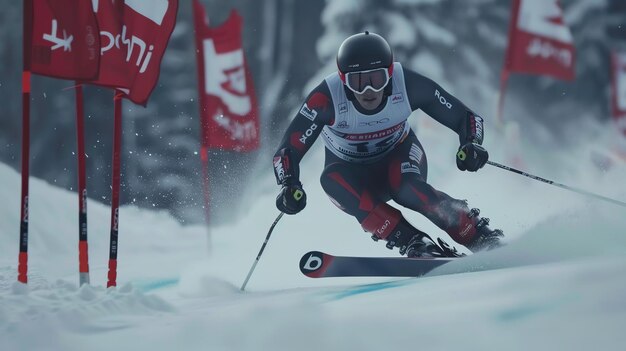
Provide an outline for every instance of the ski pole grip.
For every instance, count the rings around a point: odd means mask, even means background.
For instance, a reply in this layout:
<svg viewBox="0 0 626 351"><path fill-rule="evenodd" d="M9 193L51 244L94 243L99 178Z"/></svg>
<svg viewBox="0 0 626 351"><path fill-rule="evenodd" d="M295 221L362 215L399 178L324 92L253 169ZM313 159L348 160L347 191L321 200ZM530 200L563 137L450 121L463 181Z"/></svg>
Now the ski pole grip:
<svg viewBox="0 0 626 351"><path fill-rule="evenodd" d="M461 149L457 152L457 157L459 160L463 161L465 160L467 156L465 152Z"/></svg>
<svg viewBox="0 0 626 351"><path fill-rule="evenodd" d="M304 194L302 190L298 189L296 189L293 194L294 199L298 201L302 198Z"/></svg>

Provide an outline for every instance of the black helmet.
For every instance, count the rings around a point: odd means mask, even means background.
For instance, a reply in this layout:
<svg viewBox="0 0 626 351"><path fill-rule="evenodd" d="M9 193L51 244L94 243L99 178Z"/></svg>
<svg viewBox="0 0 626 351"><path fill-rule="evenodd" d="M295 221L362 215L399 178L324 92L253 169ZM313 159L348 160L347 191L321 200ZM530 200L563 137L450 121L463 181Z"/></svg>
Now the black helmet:
<svg viewBox="0 0 626 351"><path fill-rule="evenodd" d="M393 64L393 54L390 46L384 38L377 34L366 31L365 32L353 35L344 40L338 51L337 58L337 64L340 77L345 81L345 74L351 72L369 70L379 68L386 68L391 69Z"/></svg>

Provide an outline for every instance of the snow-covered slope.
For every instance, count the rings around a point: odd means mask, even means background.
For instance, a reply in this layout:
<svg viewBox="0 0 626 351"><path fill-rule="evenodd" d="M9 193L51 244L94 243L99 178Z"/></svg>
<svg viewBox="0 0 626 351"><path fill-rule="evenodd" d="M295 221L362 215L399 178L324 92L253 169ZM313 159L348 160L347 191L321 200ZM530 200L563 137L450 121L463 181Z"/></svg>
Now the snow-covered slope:
<svg viewBox="0 0 626 351"><path fill-rule="evenodd" d="M441 267L424 278L395 280L374 278L310 279L300 275L297 264L302 254L313 249L340 255L395 255L360 230L358 224L330 204L317 182L322 155L320 147L307 156L304 166L313 169L303 180L310 205L298 216L286 216L279 222L244 294L238 291L277 213L272 193L257 198L251 211L231 225L214 229L209 240L205 227L182 226L167 214L123 206L120 212L118 288L105 290L110 216L108 206L90 201L88 207L91 286L78 287L77 228L77 195L31 178L29 286L16 283L19 217L19 174L0 164L0 323L0 350L310 350L445 349L483 350L488 349L617 349L626 342L623 326L626 322L626 209L596 201L489 167L475 174L458 172L441 160L455 140L443 142L422 129L422 139L430 155L432 183L456 197L467 198L507 234L507 246L500 250L479 254ZM612 173L587 178L572 171L566 181L612 197L624 199L623 170L614 169ZM409 220L435 236L444 234L417 214L404 211Z"/></svg>

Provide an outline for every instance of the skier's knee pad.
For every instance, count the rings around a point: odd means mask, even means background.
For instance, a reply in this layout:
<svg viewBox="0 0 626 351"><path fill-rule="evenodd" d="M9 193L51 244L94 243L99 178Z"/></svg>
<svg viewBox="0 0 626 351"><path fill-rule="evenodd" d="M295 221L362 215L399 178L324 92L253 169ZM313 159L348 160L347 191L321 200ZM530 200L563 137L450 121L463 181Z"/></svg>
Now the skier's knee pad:
<svg viewBox="0 0 626 351"><path fill-rule="evenodd" d="M386 239L394 230L403 219L402 213L398 210L385 203L381 203L373 209L361 223L363 229L381 239Z"/></svg>

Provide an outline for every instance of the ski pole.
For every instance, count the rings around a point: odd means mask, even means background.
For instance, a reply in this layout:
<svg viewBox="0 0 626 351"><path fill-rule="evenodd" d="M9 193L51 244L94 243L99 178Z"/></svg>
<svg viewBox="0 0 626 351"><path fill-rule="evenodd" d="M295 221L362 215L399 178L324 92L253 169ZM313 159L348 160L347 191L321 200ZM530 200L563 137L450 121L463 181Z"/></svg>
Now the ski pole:
<svg viewBox="0 0 626 351"><path fill-rule="evenodd" d="M258 263L263 252L267 244L275 226L285 213L281 212L275 220L271 226L258 254L244 282L240 289L243 292L255 268Z"/></svg>
<svg viewBox="0 0 626 351"><path fill-rule="evenodd" d="M549 180L533 175L527 173L492 161L487 161L487 164L509 171L513 172L526 177L559 187L568 190L584 195L616 204L621 206L626 207L626 202L619 201L614 199L603 196L590 192L562 184Z"/></svg>

